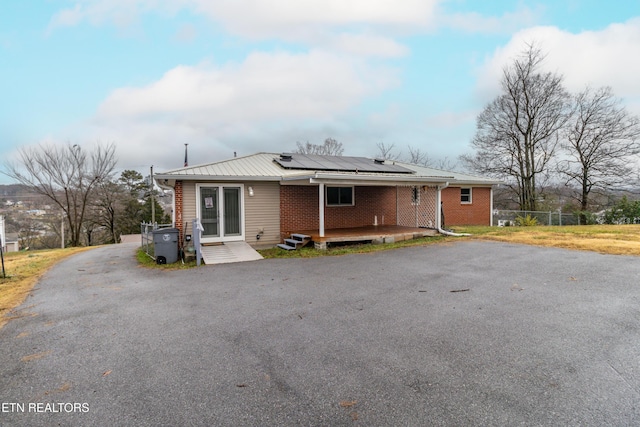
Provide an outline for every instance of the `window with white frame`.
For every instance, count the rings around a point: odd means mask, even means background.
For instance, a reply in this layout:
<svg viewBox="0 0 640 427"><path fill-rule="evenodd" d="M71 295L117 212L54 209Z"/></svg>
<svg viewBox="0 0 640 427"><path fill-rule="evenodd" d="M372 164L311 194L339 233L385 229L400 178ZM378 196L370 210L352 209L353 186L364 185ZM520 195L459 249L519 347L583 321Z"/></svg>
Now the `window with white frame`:
<svg viewBox="0 0 640 427"><path fill-rule="evenodd" d="M326 186L326 206L354 206L354 187L334 187Z"/></svg>
<svg viewBox="0 0 640 427"><path fill-rule="evenodd" d="M461 188L460 191L460 196L461 204L471 204L472 202L472 189L470 188Z"/></svg>

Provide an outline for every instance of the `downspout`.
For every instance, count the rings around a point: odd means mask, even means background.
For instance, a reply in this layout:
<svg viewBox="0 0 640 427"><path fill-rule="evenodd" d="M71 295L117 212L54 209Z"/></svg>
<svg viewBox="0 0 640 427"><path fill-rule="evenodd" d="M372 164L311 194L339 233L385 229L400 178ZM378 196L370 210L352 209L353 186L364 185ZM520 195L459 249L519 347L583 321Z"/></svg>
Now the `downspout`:
<svg viewBox="0 0 640 427"><path fill-rule="evenodd" d="M441 199L441 191L449 186L448 181L443 185L437 185L436 204L436 213L437 231L442 234L450 236L461 237L465 236L469 236L472 234L464 233L455 233L442 229L441 225L442 221L441 214L442 210Z"/></svg>
<svg viewBox="0 0 640 427"><path fill-rule="evenodd" d="M320 183L319 186L319 233L320 237L325 237L325 213L324 209L325 199L325 187L324 183Z"/></svg>

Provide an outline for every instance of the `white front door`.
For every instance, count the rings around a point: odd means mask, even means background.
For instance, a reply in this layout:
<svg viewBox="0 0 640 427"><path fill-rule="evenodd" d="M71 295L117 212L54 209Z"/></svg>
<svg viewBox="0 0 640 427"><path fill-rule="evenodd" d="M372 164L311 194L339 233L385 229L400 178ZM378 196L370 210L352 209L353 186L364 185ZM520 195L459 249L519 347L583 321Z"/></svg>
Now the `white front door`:
<svg viewBox="0 0 640 427"><path fill-rule="evenodd" d="M204 228L201 241L204 243L212 242L233 241L244 240L243 190L244 186L241 184L226 184L222 185L204 184L197 184L197 214Z"/></svg>

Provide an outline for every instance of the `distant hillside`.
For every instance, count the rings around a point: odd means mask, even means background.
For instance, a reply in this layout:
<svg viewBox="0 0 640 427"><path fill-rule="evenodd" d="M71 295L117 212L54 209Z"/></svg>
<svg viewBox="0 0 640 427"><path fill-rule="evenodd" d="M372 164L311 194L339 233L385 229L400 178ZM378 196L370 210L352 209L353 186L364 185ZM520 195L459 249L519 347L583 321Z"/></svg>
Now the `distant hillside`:
<svg viewBox="0 0 640 427"><path fill-rule="evenodd" d="M0 185L0 207L2 207L6 201L18 202L19 201L31 204L36 204L43 203L47 200L43 196L29 190L26 186L19 184L9 184L7 185Z"/></svg>
<svg viewBox="0 0 640 427"><path fill-rule="evenodd" d="M5 198L10 198L15 197L17 198L21 196L32 196L36 193L31 192L27 187L21 184L9 184L7 185L0 185L0 197Z"/></svg>

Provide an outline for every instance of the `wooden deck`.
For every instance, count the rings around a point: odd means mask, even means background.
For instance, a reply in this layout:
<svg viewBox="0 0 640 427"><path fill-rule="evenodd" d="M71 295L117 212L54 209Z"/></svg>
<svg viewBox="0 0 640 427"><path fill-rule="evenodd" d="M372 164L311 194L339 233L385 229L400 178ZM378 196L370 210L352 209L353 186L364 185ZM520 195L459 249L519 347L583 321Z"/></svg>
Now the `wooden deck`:
<svg viewBox="0 0 640 427"><path fill-rule="evenodd" d="M320 237L319 230L310 230L296 231L296 233L309 235L314 242L318 243L353 242L370 241L384 239L398 241L408 240L420 237L430 236L434 236L438 234L436 230L432 229L407 227L390 225L381 225L375 226L371 226L352 228L330 229L325 229L325 237Z"/></svg>

